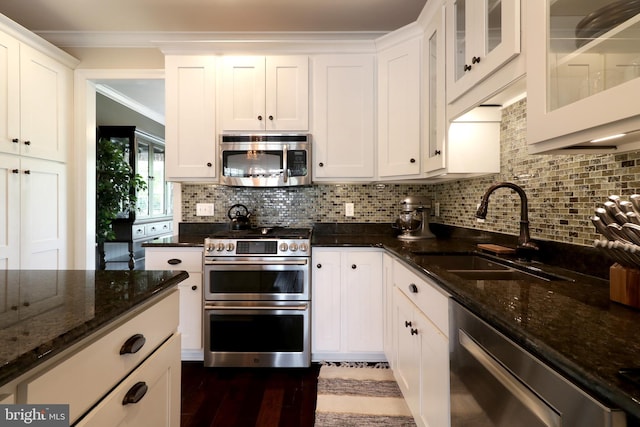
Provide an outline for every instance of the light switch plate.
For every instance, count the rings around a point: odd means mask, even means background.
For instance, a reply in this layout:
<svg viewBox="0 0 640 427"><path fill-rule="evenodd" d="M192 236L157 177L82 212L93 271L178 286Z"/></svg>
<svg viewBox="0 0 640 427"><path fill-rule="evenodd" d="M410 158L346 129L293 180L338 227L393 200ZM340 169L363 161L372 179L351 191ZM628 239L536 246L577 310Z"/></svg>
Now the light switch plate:
<svg viewBox="0 0 640 427"><path fill-rule="evenodd" d="M196 216L213 216L214 214L214 204L212 203L197 203L196 206Z"/></svg>

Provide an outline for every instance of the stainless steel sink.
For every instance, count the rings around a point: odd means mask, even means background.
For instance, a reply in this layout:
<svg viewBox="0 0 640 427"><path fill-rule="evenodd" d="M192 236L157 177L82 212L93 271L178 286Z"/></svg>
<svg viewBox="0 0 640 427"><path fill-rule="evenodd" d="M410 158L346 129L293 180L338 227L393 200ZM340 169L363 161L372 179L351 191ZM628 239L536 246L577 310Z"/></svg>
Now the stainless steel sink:
<svg viewBox="0 0 640 427"><path fill-rule="evenodd" d="M535 266L529 265L520 265L508 260L502 262L481 254L469 253L449 253L443 254L419 252L412 252L416 255L420 255L420 262L426 265L432 264L437 266L466 280L526 280L537 279L547 281L573 281L572 279L555 274L547 272Z"/></svg>

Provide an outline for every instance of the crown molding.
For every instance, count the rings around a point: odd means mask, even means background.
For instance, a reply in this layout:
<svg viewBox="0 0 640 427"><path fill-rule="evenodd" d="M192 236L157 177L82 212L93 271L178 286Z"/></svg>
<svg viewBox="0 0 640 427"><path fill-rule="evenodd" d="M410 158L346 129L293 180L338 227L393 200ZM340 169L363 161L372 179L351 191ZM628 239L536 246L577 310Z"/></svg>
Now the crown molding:
<svg viewBox="0 0 640 427"><path fill-rule="evenodd" d="M335 51L336 47L342 51L375 51L375 40L389 33L380 31L364 32L199 32L75 32L41 31L36 34L56 46L63 48L156 48L166 53L213 53L243 50L256 52L273 51L319 53Z"/></svg>

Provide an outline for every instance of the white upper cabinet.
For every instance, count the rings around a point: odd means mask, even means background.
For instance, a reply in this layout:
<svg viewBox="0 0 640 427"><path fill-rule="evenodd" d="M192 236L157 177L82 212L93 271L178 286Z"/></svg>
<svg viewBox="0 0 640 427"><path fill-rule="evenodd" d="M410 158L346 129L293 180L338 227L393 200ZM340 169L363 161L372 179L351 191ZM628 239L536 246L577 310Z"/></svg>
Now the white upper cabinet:
<svg viewBox="0 0 640 427"><path fill-rule="evenodd" d="M601 0L577 2L565 0L540 0L528 2L527 27L539 30L539 37L528 37L527 48L529 59L527 65L527 110L529 151L533 153L556 152L620 152L640 149L640 103L636 95L640 92L640 8L636 2ZM596 141L614 135L620 135L615 139Z"/></svg>
<svg viewBox="0 0 640 427"><path fill-rule="evenodd" d="M166 147L166 176L168 181L210 181L216 178L216 161L218 154L216 148L216 138L215 109L216 101L215 56L177 56L165 57L166 113L165 143Z"/></svg>
<svg viewBox="0 0 640 427"><path fill-rule="evenodd" d="M520 53L521 30L520 25L520 0L446 0L447 48L448 57L447 74L447 99L450 104L492 74L504 64Z"/></svg>
<svg viewBox="0 0 640 427"><path fill-rule="evenodd" d="M444 32L445 24L445 9L441 4L430 2L427 7L435 6L428 14L422 45L423 51L422 67L423 89L423 101L424 113L422 117L423 147L423 170L427 175L431 173L445 168L446 150L446 115L445 84L445 36Z"/></svg>
<svg viewBox="0 0 640 427"><path fill-rule="evenodd" d="M420 176L420 165L421 143L420 132L421 92L420 87L421 33L420 36L402 40L378 52L378 174L381 179L390 178L415 178Z"/></svg>
<svg viewBox="0 0 640 427"><path fill-rule="evenodd" d="M308 131L309 89L308 56L277 56L259 57L227 56L222 59L221 115L222 119L222 131Z"/></svg>
<svg viewBox="0 0 640 427"><path fill-rule="evenodd" d="M73 72L68 66L0 31L0 109L0 152L8 153L59 161L66 161L72 133L72 116Z"/></svg>
<svg viewBox="0 0 640 427"><path fill-rule="evenodd" d="M313 96L312 111L313 157L313 181L359 180L370 181L374 178L375 139L374 134L374 55L321 55L313 57Z"/></svg>

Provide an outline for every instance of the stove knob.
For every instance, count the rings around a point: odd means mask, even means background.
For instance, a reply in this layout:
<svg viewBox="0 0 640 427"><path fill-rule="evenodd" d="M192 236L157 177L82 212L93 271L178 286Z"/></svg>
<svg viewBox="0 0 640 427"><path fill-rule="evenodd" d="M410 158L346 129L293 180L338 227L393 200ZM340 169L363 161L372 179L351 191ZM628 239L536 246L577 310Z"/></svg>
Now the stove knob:
<svg viewBox="0 0 640 427"><path fill-rule="evenodd" d="M235 249L235 245L232 243L228 243L226 247L226 250L229 252L231 252Z"/></svg>
<svg viewBox="0 0 640 427"><path fill-rule="evenodd" d="M282 242L279 247L279 248L281 252L285 252L287 251L289 247L288 247L287 243L283 242Z"/></svg>
<svg viewBox="0 0 640 427"><path fill-rule="evenodd" d="M216 249L219 253L220 252L224 250L224 244L222 243L218 243L216 247Z"/></svg>
<svg viewBox="0 0 640 427"><path fill-rule="evenodd" d="M296 252L298 249L298 244L296 243L291 243L289 247L292 252Z"/></svg>
<svg viewBox="0 0 640 427"><path fill-rule="evenodd" d="M305 254L308 250L308 245L305 243L301 243L299 247L299 248L301 252L305 252Z"/></svg>

